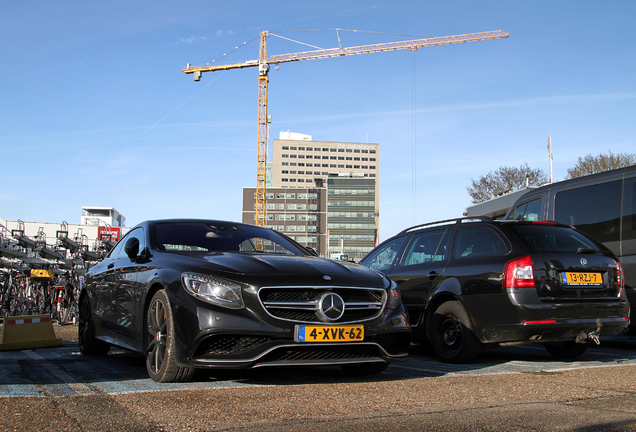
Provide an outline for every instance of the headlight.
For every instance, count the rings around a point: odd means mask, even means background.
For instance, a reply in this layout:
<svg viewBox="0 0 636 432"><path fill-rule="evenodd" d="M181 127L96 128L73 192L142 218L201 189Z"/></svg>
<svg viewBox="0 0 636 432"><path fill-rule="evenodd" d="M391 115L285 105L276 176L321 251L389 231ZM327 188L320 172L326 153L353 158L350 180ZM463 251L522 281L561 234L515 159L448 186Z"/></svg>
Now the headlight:
<svg viewBox="0 0 636 432"><path fill-rule="evenodd" d="M200 299L213 304L232 309L239 309L244 307L241 291L241 286L231 282L214 277L195 273L182 273L182 282L187 292Z"/></svg>
<svg viewBox="0 0 636 432"><path fill-rule="evenodd" d="M399 307L401 303L401 294L397 284L392 280L388 292L388 296L387 307L392 310L393 310Z"/></svg>

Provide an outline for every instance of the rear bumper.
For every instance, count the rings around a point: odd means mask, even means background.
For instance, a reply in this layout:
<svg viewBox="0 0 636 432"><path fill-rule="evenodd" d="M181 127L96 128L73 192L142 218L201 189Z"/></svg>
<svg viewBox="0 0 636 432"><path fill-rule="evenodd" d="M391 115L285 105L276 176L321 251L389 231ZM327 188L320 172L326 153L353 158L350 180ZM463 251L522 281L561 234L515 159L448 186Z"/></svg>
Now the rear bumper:
<svg viewBox="0 0 636 432"><path fill-rule="evenodd" d="M587 334L595 331L600 327L599 336L608 336L618 334L630 324L630 305L623 296L617 300L603 299L592 301L571 299L551 302L539 300L535 288L525 290L516 289L501 296L493 296L491 304L496 305L497 309L496 319L492 313L490 317L482 315L473 321L474 331L479 340L485 343L507 343L536 341L557 342L574 340L581 331Z"/></svg>
<svg viewBox="0 0 636 432"><path fill-rule="evenodd" d="M484 328L478 337L484 343L499 343L548 342L574 341L580 332L588 334L596 331L600 328L599 336L609 336L618 334L630 324L629 318L590 318L586 319L562 319L539 321L532 321L521 323Z"/></svg>

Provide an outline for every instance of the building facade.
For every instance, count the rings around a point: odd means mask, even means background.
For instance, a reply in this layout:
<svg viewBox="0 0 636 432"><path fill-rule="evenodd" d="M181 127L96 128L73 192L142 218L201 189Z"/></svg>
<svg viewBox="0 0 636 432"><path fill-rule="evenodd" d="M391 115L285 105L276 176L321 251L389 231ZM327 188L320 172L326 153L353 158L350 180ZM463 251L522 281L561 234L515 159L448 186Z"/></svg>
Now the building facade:
<svg viewBox="0 0 636 432"><path fill-rule="evenodd" d="M351 259L359 258L374 247L379 225L379 170L380 144L340 142L312 141L311 136L290 132L281 132L279 139L272 141L272 161L268 166L268 192L266 198L266 225L292 236L302 244L316 249L321 256L344 252ZM245 188L243 198L243 222L254 223L254 188ZM302 202L281 202L282 197L296 197L286 199L298 201L298 194L315 197L315 203L306 215L280 212L302 212ZM312 229L311 235L294 234L294 225L301 226L298 216L315 218L313 225L307 224L304 229ZM298 210L293 210L293 204L299 204ZM280 223L283 217L290 225ZM299 240L309 240L308 244Z"/></svg>
<svg viewBox="0 0 636 432"><path fill-rule="evenodd" d="M327 196L325 188L268 188L266 198L266 211L265 215L266 227L283 233L305 246L311 247L324 257L328 251L326 229L327 224L326 209ZM243 188L243 205L242 222L251 224L255 224L255 188Z"/></svg>

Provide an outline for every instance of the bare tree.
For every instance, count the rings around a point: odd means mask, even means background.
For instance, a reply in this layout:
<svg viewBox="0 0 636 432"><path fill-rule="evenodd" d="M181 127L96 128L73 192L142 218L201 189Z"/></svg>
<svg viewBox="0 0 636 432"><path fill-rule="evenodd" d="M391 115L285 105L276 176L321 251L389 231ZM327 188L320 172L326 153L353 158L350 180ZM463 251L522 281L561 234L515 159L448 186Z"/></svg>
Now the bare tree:
<svg viewBox="0 0 636 432"><path fill-rule="evenodd" d="M587 155L583 158L579 157L577 164L572 168L568 169L566 179L570 179L582 176L606 171L636 164L636 154L621 153L614 155L610 150L607 154L602 153L597 156Z"/></svg>
<svg viewBox="0 0 636 432"><path fill-rule="evenodd" d="M471 196L473 204L481 203L503 193L520 189L527 184L531 186L537 186L547 182L548 178L542 169L531 169L527 163L518 168L514 167L501 167L494 171L489 172L486 176L482 176L477 180L471 179L471 186L467 188L468 194Z"/></svg>

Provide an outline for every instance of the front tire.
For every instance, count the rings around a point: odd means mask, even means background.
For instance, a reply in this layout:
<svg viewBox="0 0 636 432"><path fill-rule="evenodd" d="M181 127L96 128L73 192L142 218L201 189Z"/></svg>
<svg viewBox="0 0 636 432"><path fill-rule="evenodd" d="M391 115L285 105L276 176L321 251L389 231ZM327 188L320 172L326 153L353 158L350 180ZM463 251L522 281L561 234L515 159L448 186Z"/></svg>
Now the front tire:
<svg viewBox="0 0 636 432"><path fill-rule="evenodd" d="M431 325L429 329L429 338L435 354L444 362L449 363L466 363L472 361L477 355L481 347L481 343L473 333L469 316L465 309L459 301L449 301L440 305L435 312L431 320Z"/></svg>
<svg viewBox="0 0 636 432"><path fill-rule="evenodd" d="M553 356L558 359L567 360L576 358L580 356L586 352L590 344L589 340L584 343L577 343L573 341L562 342L544 343L545 349Z"/></svg>
<svg viewBox="0 0 636 432"><path fill-rule="evenodd" d="M87 294L80 299L79 308L78 340L80 352L84 355L106 355L110 349L110 345L104 343L95 338L95 326L92 317L89 295Z"/></svg>
<svg viewBox="0 0 636 432"><path fill-rule="evenodd" d="M176 349L174 333L174 324L171 307L167 296L164 289L156 292L151 301L147 313L146 325L147 331L146 368L151 379L157 382L181 382L190 381L194 374L194 368L182 367L178 366L176 362Z"/></svg>

